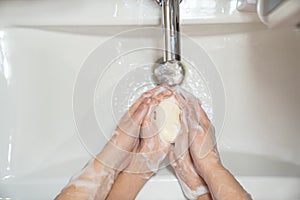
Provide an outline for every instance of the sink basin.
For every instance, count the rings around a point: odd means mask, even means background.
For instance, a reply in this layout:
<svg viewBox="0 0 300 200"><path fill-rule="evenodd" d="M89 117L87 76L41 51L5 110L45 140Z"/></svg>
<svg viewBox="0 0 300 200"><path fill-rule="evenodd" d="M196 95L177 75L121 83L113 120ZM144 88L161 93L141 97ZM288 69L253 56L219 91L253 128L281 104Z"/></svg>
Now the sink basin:
<svg viewBox="0 0 300 200"><path fill-rule="evenodd" d="M74 89L81 69L89 56L102 44L120 31L126 31L147 26L157 27L158 17L148 18L149 12L137 26L130 16L122 21L120 16L115 20L88 24L89 18L77 21L70 17L59 24L59 17L49 18L42 16L40 20L28 12L18 26L17 16L9 16L4 21L15 25L0 27L0 199L53 199L66 184L71 176L82 168L90 158L91 154L99 152L109 137L117 120L113 119L110 112L96 114L98 120L107 122L104 128L105 134L95 138L89 136L89 132L79 134L73 104ZM300 151L299 113L300 91L299 69L300 36L299 31L281 30L275 31L267 29L256 21L252 14L243 15L230 10L235 1L222 1L225 10L223 14L215 15L211 13L208 18L186 14L183 21L182 32L201 46L218 73L226 94L224 103L226 110L225 121L220 126L218 138L218 146L224 165L232 172L253 198L258 200L277 199L291 200L300 199L300 159L298 155ZM159 171L145 186L139 194L137 199L185 199L173 172L168 167ZM152 34L121 38L121 44L115 48L122 49L122 41L134 43L144 41L157 42ZM113 90L110 80L106 79L106 84L99 86L95 98L102 102L100 97ZM143 60L155 62L162 54L149 51L147 56L137 55L131 63ZM4 0L5 4L1 9L18 9L17 3L10 3ZM121 68L115 72L120 74L127 66L124 58L121 63L115 62ZM47 8L41 2L34 8ZM92 105L101 108L102 104ZM99 68L103 67L99 60ZM92 8L88 6L86 11Z"/></svg>

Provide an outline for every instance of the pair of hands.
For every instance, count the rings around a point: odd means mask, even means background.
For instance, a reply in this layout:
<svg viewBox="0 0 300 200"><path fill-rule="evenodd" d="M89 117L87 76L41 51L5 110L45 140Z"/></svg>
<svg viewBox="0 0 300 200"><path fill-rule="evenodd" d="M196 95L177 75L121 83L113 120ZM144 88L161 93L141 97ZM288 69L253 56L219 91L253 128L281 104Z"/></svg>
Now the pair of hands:
<svg viewBox="0 0 300 200"><path fill-rule="evenodd" d="M73 176L69 183L56 198L56 200L86 200L95 199L99 200L106 199L134 199L140 190L147 181L158 169L163 160L167 156L177 176L186 197L190 199L205 199L230 200L235 199L250 200L251 197L236 180L232 174L222 166L215 144L214 129L206 114L201 107L200 102L192 95L187 92L180 90L175 90L167 86L158 86L152 90L143 94L131 107L121 120L112 137L99 154L86 165L79 174ZM158 129L153 122L155 115L155 109L162 100L172 97L176 97L182 112L180 117L181 123L181 130L176 139L174 144L167 143L161 139L158 133ZM208 192L208 187L211 194L204 194Z"/></svg>
<svg viewBox="0 0 300 200"><path fill-rule="evenodd" d="M109 165L120 171L124 171L128 173L134 173L139 174L145 178L150 178L158 169L160 164L164 159L169 151L171 145L160 138L158 134L158 128L153 121L155 117L155 109L162 100L169 98L173 95L173 91L169 88L159 86L145 93L132 105L128 111L122 118L115 132L110 141L115 147L123 152L126 162L123 162L117 166ZM106 163L111 161L105 160L101 160Z"/></svg>
<svg viewBox="0 0 300 200"><path fill-rule="evenodd" d="M185 91L178 92L167 86L159 86L141 96L124 116L116 130L117 134L113 136L111 142L126 151L130 152L126 158L126 166L119 165L119 171L124 171L130 173L137 173L145 178L151 177L157 170L160 164L168 154L169 163L170 162L178 178L184 193L187 198L196 200L199 196L208 192L205 181L199 175L208 161L204 161L205 157L213 152L210 160L214 160L214 162L219 162L219 157L215 145L214 129L207 116L201 107L200 102L192 95ZM167 143L161 139L158 133L158 129L153 121L155 113L154 111L158 104L165 99L170 98L171 96L175 97L182 111L180 118L181 122L181 130L176 139L174 144Z"/></svg>

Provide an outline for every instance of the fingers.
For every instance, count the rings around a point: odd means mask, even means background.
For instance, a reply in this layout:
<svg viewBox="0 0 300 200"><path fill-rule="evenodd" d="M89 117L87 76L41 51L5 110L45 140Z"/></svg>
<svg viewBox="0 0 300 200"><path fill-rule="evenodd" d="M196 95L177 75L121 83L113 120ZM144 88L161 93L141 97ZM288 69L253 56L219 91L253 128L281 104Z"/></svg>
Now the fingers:
<svg viewBox="0 0 300 200"><path fill-rule="evenodd" d="M132 120L136 123L137 126L141 126L143 120L147 114L150 107L150 102L152 101L148 98L145 98L144 100L138 107L132 116Z"/></svg>
<svg viewBox="0 0 300 200"><path fill-rule="evenodd" d="M175 95L177 99L183 107L182 108L182 119L186 120L188 128L188 139L190 147L191 154L193 159L197 159L195 161L196 163L198 159L202 159L208 155L214 148L216 143L214 131L214 128L202 107L201 106L201 102L195 97L187 92L180 92Z"/></svg>
<svg viewBox="0 0 300 200"><path fill-rule="evenodd" d="M157 103L153 103L152 99L151 102L150 101L148 112L145 117L143 121L142 121L140 134L140 138L150 138L158 134L158 129L156 124L154 120L155 110L157 106Z"/></svg>
<svg viewBox="0 0 300 200"><path fill-rule="evenodd" d="M189 148L188 133L188 128L186 122L185 123L186 119L185 117L182 113L180 117L181 125L181 130L177 137L175 141L173 150L175 154L176 158L178 158L182 156L187 152Z"/></svg>
<svg viewBox="0 0 300 200"><path fill-rule="evenodd" d="M139 136L140 128L141 124L148 112L149 108L150 99L148 98L141 98L144 99L140 102L141 99L138 99L136 103L132 106L132 109L127 112L122 118L118 126L117 131L117 132L128 135L132 137L136 138ZM129 113L132 112L134 111L133 115Z"/></svg>
<svg viewBox="0 0 300 200"><path fill-rule="evenodd" d="M199 139L203 140L202 141L201 145L199 145L198 149L198 159L203 159L210 153L214 150L216 150L217 152L216 143L214 128L215 127L211 126L206 133L205 137ZM217 157L219 157L218 155Z"/></svg>
<svg viewBox="0 0 300 200"><path fill-rule="evenodd" d="M195 118L196 116L194 113L196 112L200 114L199 120L197 121L192 121L192 124L189 126L194 126L189 133L189 142L191 146L191 154L194 161L194 162L198 162L204 158L215 148L216 142L214 128L212 124L210 122L206 114L199 104L197 103L192 109L194 110L190 116L193 116L190 118Z"/></svg>
<svg viewBox="0 0 300 200"><path fill-rule="evenodd" d="M149 107L148 112L143 122L142 123L142 127L144 128L148 126L150 126L153 121L152 119L154 114L155 108L157 107L158 103L154 103L153 100L154 99L150 99Z"/></svg>
<svg viewBox="0 0 300 200"><path fill-rule="evenodd" d="M159 128L161 128L162 127L158 127L159 122L155 121L155 119L156 109L160 102L161 102L166 99L170 98L173 94L173 92L167 89L160 91L152 96L151 97L151 103L150 101L148 112L144 119L142 123L142 129L140 137L143 138L149 138L154 136L158 134L159 132Z"/></svg>
<svg viewBox="0 0 300 200"><path fill-rule="evenodd" d="M129 109L128 111L131 117L134 113L135 113L137 109L144 100L148 98L143 95L139 97Z"/></svg>
<svg viewBox="0 0 300 200"><path fill-rule="evenodd" d="M168 98L172 95L171 91L166 89L159 86L158 86L148 92L144 93L130 108L128 112L123 116L121 123L126 129L123 128L123 131L127 133L127 134L136 136L136 131L137 131L139 130L141 125L143 121L149 122L151 119L151 115L155 109L155 108L158 104L160 102L164 99ZM136 130L133 134L131 133L131 129L132 131L134 126L135 131Z"/></svg>
<svg viewBox="0 0 300 200"><path fill-rule="evenodd" d="M206 113L201 106L199 102L197 104L197 111L200 115L199 124L200 122L201 127L203 127L204 131L203 129L204 134L203 137L201 137L202 142L201 149L199 152L200 158L204 158L215 148L216 144L215 131L214 127L211 123Z"/></svg>
<svg viewBox="0 0 300 200"><path fill-rule="evenodd" d="M197 122L203 127L206 132L212 125L206 113L203 109L201 105L201 104L200 100L199 100L195 98L192 100L193 104L194 112L196 113L197 117Z"/></svg>
<svg viewBox="0 0 300 200"><path fill-rule="evenodd" d="M150 101L152 101L151 104L157 104L163 100L164 99L171 97L173 93L171 89L165 85L163 86L159 85L161 86L157 86L151 90L147 92L146 92L137 99L135 103L131 106L129 110L130 116L132 116L136 111L142 102L150 103Z"/></svg>
<svg viewBox="0 0 300 200"><path fill-rule="evenodd" d="M199 113L200 117L199 122L204 129L208 130L212 125L206 113L203 109L199 103L196 105L198 105L197 108L197 112Z"/></svg>
<svg viewBox="0 0 300 200"><path fill-rule="evenodd" d="M164 90L168 90L173 91L172 87L171 89L167 84L162 84L157 86L151 90L144 93L143 96L145 97L149 97L154 96L163 91Z"/></svg>
<svg viewBox="0 0 300 200"><path fill-rule="evenodd" d="M126 166L123 164L128 164L127 162L131 152L135 147L138 141L138 137L140 132L140 127L142 122L148 111L149 105L149 98L141 98L130 108L132 108L131 112L135 109L134 114L130 117L129 112L123 116L123 117L117 128L115 133L110 140L105 146L99 155L99 159L108 166L119 170L124 168ZM136 109L134 108L138 105ZM113 157L115 159L110 159ZM140 100L143 99L143 101Z"/></svg>
<svg viewBox="0 0 300 200"><path fill-rule="evenodd" d="M162 102L161 101L170 97L174 94L173 93L171 90L168 89L160 93L155 96L154 97L155 100L158 100L158 102Z"/></svg>
<svg viewBox="0 0 300 200"><path fill-rule="evenodd" d="M131 116L135 113L137 109L144 100L148 98L152 98L152 96L153 96L163 88L166 88L167 90L168 87L164 85L165 86L157 86L151 90L146 92L139 97L135 102L129 109L130 116Z"/></svg>
<svg viewBox="0 0 300 200"><path fill-rule="evenodd" d="M183 110L183 117L186 121L186 123L188 127L188 137L189 145L192 145L195 139L198 134L201 134L202 129L197 120L196 111L193 105L187 105Z"/></svg>
<svg viewBox="0 0 300 200"><path fill-rule="evenodd" d="M112 156L118 159L113 159L109 156L102 159L111 166L115 166L119 167L119 164L123 162L125 158L129 158L131 151L136 148L139 136L141 136L144 131L144 135L148 136L149 140L145 140L144 143L147 148L144 149L146 153L151 151L149 159L142 157L146 154L141 154L141 158L148 162L150 158L154 158L158 161L150 164L153 164L153 170L157 167L166 155L168 151L169 144L166 144L161 141L155 129L154 123L152 123L153 114L156 107L160 102L172 96L173 92L170 88L161 86L159 86L139 97L137 101L132 105L128 111L123 117L116 130L116 134L112 138L110 143L108 143L107 148L104 148L116 153L118 155ZM146 122L151 122L151 126ZM111 150L113 147L114 151Z"/></svg>
<svg viewBox="0 0 300 200"><path fill-rule="evenodd" d="M178 103L180 108L184 108L186 104L186 99L185 98L182 94L182 93L175 92L174 95L174 96Z"/></svg>

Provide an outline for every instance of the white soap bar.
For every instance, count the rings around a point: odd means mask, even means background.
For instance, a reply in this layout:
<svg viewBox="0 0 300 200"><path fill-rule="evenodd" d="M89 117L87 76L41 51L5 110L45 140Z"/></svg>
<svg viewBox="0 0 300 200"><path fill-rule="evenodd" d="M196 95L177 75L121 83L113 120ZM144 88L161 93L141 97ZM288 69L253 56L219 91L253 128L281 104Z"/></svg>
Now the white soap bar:
<svg viewBox="0 0 300 200"><path fill-rule="evenodd" d="M177 100L173 97L170 98L162 101L157 107L155 111L155 115L154 118L156 124L158 128L158 132L160 136L160 138L167 142L172 143L174 142L181 128L180 117L181 109L179 108Z"/></svg>

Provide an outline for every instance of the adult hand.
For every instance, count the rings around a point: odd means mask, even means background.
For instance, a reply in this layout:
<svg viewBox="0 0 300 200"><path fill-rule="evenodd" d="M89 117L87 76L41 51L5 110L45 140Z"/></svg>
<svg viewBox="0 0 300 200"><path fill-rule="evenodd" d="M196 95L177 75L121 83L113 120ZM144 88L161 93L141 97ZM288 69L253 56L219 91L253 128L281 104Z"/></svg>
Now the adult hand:
<svg viewBox="0 0 300 200"><path fill-rule="evenodd" d="M178 179L182 189L184 193L187 198L192 200L197 199L207 199L207 200L211 199L208 188L207 188L206 184L202 178L198 175L196 169L195 169L189 152L188 129L186 122L185 115L181 115L180 120L181 118L181 132L177 137L175 141L174 145L168 155L170 163L173 168Z"/></svg>
<svg viewBox="0 0 300 200"><path fill-rule="evenodd" d="M222 164L217 150L215 136L215 132L213 127L211 123L206 114L202 108L200 102L196 98L191 95L187 94L184 98L186 101L186 105L183 110L186 116L189 133L190 154L195 167L197 172L204 180L208 186L213 199L222 200L230 200L234 199L249 200L252 198L244 189L234 177Z"/></svg>
<svg viewBox="0 0 300 200"><path fill-rule="evenodd" d="M184 118L185 118L189 134L188 138L188 142L190 147L190 154L193 161L196 169L198 173L202 176L201 172L204 167L208 168L212 165L220 165L221 163L218 151L217 151L215 135L215 130L212 124L207 116L205 112L202 108L199 100L191 94L187 92L183 92L179 98L181 102L184 102L183 111Z"/></svg>
<svg viewBox="0 0 300 200"><path fill-rule="evenodd" d="M119 172L127 166L129 162L131 152L138 141L141 125L144 118L148 112L150 99L148 94L144 94L135 102L122 118L112 137L97 156L89 161L87 165L77 174L73 176L68 184L55 199L60 200L72 200L105 199L109 193L114 182Z"/></svg>
<svg viewBox="0 0 300 200"><path fill-rule="evenodd" d="M158 104L164 99L169 97L174 93L167 87L160 86L147 93L151 96L151 100L148 112L141 125L140 138L133 151L134 152L130 160L130 164L120 173L113 186L107 198L108 200L113 199L123 199L125 195L127 200L135 199L135 198L138 193L151 176L158 170L160 164L167 154L170 144L165 142L161 140L158 134L158 128L154 122L155 109Z"/></svg>
<svg viewBox="0 0 300 200"><path fill-rule="evenodd" d="M127 172L139 173L145 175L147 174L148 178L154 174L158 170L159 166L166 156L168 152L170 147L169 143L162 140L159 135L159 128L155 122L155 110L159 103L164 100L171 97L173 95L173 91L168 87L164 86L164 87L160 86L160 90L156 91L157 92L152 93L151 100L148 113L144 119L141 126L140 142L136 149L135 153L132 158L132 160L128 167L124 170Z"/></svg>

